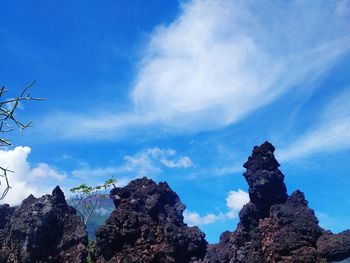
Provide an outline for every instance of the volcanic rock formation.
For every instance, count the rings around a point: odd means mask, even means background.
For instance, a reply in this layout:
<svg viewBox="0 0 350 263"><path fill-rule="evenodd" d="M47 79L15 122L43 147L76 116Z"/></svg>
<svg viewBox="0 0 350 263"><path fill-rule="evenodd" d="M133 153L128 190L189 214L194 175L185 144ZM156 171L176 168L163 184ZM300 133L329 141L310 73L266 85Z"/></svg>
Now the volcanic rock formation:
<svg viewBox="0 0 350 263"><path fill-rule="evenodd" d="M279 164L273 155L275 148L270 142L266 142L259 147L254 147L252 155L244 165L247 170L244 174L249 186L250 202L243 207L239 215L240 221L234 233L226 232L221 235L219 244L209 246L204 262L215 263L257 263L270 262L299 263L319 263L340 260L350 257L350 230L335 235L319 227L318 222L313 210L309 208L303 193L297 190L288 197L284 180L284 176L278 168Z"/></svg>
<svg viewBox="0 0 350 263"><path fill-rule="evenodd" d="M46 195L38 199L31 195L17 208L12 208L7 205L0 206L0 262L17 263L48 263L71 262L81 263L86 262L87 252L87 236L84 225L76 214L75 209L67 205L64 195L60 188L56 186L51 195Z"/></svg>
<svg viewBox="0 0 350 263"><path fill-rule="evenodd" d="M95 263L163 263L196 263L261 263L265 262L278 263L323 263L343 260L350 257L350 230L335 234L321 228L313 210L309 208L303 193L298 190L288 196L284 181L284 176L278 168L279 164L274 156L274 148L270 143L266 142L259 147L255 147L244 167L248 170L243 174L249 186L250 202L243 207L239 215L240 221L235 231L222 233L219 244L207 245L203 233L196 227L188 227L183 221L183 212L185 208L177 194L170 189L167 183L156 184L154 181L144 178L131 181L125 188L114 188L110 194L116 208L107 220L106 224L97 229L93 257ZM31 195L18 207L10 207L6 205L0 205L0 263L62 263L85 263L87 255L87 235L83 224L73 208L67 205L64 195L60 188L56 187L51 194L37 199Z"/></svg>
<svg viewBox="0 0 350 263"><path fill-rule="evenodd" d="M136 262L151 263L172 262L181 263L194 262L199 259L203 258L206 252L207 243L204 238L204 234L196 227L188 227L183 221L183 212L185 207L181 202L177 194L170 189L167 183L163 183L157 184L153 181L146 178L131 181L125 188L114 188L110 195L113 199L116 208L107 220L105 225L96 230L95 263L108 262L123 262L127 263Z"/></svg>

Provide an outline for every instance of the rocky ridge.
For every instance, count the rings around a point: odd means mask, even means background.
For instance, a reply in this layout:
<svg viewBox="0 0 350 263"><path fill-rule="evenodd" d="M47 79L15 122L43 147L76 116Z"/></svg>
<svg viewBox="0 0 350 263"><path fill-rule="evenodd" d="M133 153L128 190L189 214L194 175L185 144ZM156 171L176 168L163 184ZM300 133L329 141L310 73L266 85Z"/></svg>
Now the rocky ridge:
<svg viewBox="0 0 350 263"><path fill-rule="evenodd" d="M310 209L303 193L298 190L288 195L283 175L275 158L273 145L266 142L258 147L254 147L252 154L244 165L247 170L243 175L248 183L250 200L240 211L237 229L233 232L226 231L221 235L219 244L208 245L202 232L196 227L188 227L183 220L183 212L185 208L179 197L165 182L158 184L147 178L133 180L125 187L112 189L110 195L116 207L104 225L97 229L93 257L95 263L114 262L127 263L131 262L154 263L161 262L196 263L261 263L265 262L278 263L322 263L339 261L350 258L350 230L335 234L320 227L314 211ZM7 205L0 205L0 262L17 263L55 263L64 262L85 263L87 255L87 235L83 224L73 208L68 206L63 193L57 186L51 194L37 199L31 195L17 207L11 207Z"/></svg>

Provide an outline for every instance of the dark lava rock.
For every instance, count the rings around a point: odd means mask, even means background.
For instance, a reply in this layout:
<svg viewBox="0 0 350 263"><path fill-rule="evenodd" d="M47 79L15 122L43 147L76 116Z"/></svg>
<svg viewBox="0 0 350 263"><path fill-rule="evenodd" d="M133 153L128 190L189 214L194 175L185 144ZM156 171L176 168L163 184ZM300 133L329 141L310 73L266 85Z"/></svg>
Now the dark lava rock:
<svg viewBox="0 0 350 263"><path fill-rule="evenodd" d="M4 229L5 225L7 224L15 210L15 207L11 207L7 204L3 204L5 205L0 205L0 231Z"/></svg>
<svg viewBox="0 0 350 263"><path fill-rule="evenodd" d="M64 195L60 188L56 186L51 195L46 195L38 199L31 195L26 199L22 203L19 207L14 210L5 205L0 207L0 226L4 226L0 236L0 262L17 263L35 263L86 262L87 252L87 236L84 225L76 214L75 209L67 205ZM4 214L3 215L3 211L8 211ZM3 216L7 213L8 216Z"/></svg>
<svg viewBox="0 0 350 263"><path fill-rule="evenodd" d="M15 207L11 207L7 204L3 204L5 205L0 205L0 248L1 248L3 233L2 235L3 231L4 228L11 218L11 217L15 210ZM0 262L2 262L1 260L1 256L0 258Z"/></svg>
<svg viewBox="0 0 350 263"><path fill-rule="evenodd" d="M267 215L271 206L275 204L284 203L288 197L286 187L284 183L284 176L278 168L280 165L275 158L273 152L274 154L275 149L273 145L267 142L266 142L259 147L255 146L253 150L252 156L249 157L247 162L242 166L248 170L243 174L249 186L249 196L251 201L259 210L262 216Z"/></svg>
<svg viewBox="0 0 350 263"><path fill-rule="evenodd" d="M252 155L244 165L247 171L243 174L249 185L250 202L243 207L239 215L240 221L235 232L226 232L222 235L218 244L208 246L208 250L204 262L215 263L253 263L274 262L297 263L317 263L337 261L350 257L350 231L345 231L336 235L319 227L318 222L313 210L309 208L303 193L296 190L292 195L288 196L284 180L284 176L278 168L279 164L273 155L275 148L270 142L266 142L259 147L254 147Z"/></svg>
<svg viewBox="0 0 350 263"><path fill-rule="evenodd" d="M156 184L155 182L144 177L144 178L131 181L125 188L114 188L110 195L114 202L116 209L106 221L106 224L100 227L96 232L96 241L94 257L96 263L105 262L134 262L151 263L172 262L181 263L194 262L204 257L206 252L207 243L204 238L206 236L196 227L188 227L183 221L183 212L185 207L181 202L177 194L171 190L167 183Z"/></svg>
<svg viewBox="0 0 350 263"><path fill-rule="evenodd" d="M318 239L317 244L317 248L319 253L330 261L339 261L345 259L350 256L350 230L347 230L342 232L338 234L334 234L329 231L326 232Z"/></svg>

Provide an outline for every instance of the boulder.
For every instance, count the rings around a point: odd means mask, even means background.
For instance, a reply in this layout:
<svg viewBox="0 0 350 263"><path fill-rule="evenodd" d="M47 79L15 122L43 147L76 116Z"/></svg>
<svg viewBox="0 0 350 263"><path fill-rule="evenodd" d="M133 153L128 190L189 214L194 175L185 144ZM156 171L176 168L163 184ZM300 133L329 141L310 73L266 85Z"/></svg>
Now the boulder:
<svg viewBox="0 0 350 263"><path fill-rule="evenodd" d="M153 263L170 262L183 263L194 262L203 258L206 252L207 243L204 238L206 236L196 227L188 227L183 221L183 212L185 207L181 202L177 194L171 190L167 183L161 183L157 184L153 181L144 177L144 178L131 181L125 188L114 188L110 194L114 202L116 209L106 221L106 224L97 229L94 259L96 263L105 262L132 262Z"/></svg>
<svg viewBox="0 0 350 263"><path fill-rule="evenodd" d="M67 205L64 195L58 186L53 190L52 195L45 195L39 199L31 195L23 201L21 205L17 208L12 210L8 207L0 206L0 226L4 226L1 232L0 237L1 242L0 247L0 262L17 263L48 263L71 262L86 262L87 252L87 236L84 225L76 214L75 209ZM11 211L5 220L1 211Z"/></svg>

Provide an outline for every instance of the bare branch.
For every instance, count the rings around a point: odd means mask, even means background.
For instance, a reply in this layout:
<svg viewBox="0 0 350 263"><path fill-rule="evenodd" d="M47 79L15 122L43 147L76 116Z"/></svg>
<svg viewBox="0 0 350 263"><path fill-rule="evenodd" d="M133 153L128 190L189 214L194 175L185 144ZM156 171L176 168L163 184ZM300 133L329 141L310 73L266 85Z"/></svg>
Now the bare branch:
<svg viewBox="0 0 350 263"><path fill-rule="evenodd" d="M0 176L5 178L6 185L5 189L0 197L0 200L4 199L4 198L7 194L9 190L12 187L10 187L7 175L8 172L12 172L12 173L14 172L8 169L9 168L4 168L0 167L0 170L2 170L3 174L0 174ZM0 183L1 185L1 180Z"/></svg>
<svg viewBox="0 0 350 263"><path fill-rule="evenodd" d="M20 104L20 102L25 101L33 100L38 101L44 100L44 98L39 98L31 97L28 91L35 83L35 80L32 82L21 91L20 95L15 98L11 99L6 99L0 100L0 133L8 133L18 129L20 132L27 128L31 126L32 122L24 123L16 118L15 114ZM11 188L9 182L8 176L8 172L13 172L0 166L0 170L3 172L0 176L5 181L6 185L5 189L0 197L0 200L4 198L7 194L10 188ZM0 146L13 146L10 140L2 137L0 139ZM0 91L0 99L8 92L3 85ZM1 179L0 184L1 186Z"/></svg>

